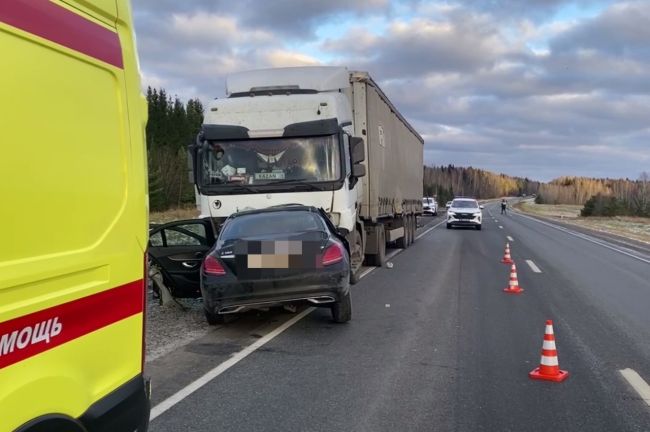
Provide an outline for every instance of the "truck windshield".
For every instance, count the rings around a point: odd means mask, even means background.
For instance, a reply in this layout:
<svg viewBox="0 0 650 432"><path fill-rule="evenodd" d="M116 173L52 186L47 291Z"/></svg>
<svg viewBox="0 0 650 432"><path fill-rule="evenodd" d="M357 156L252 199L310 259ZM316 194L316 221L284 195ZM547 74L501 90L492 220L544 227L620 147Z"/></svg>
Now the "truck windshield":
<svg viewBox="0 0 650 432"><path fill-rule="evenodd" d="M337 135L311 137L259 139L228 141L209 141L209 151L204 153L202 160L202 185L244 184L255 185L268 185L278 182L285 183L289 180L309 182L326 182L339 180L341 176L340 150Z"/></svg>

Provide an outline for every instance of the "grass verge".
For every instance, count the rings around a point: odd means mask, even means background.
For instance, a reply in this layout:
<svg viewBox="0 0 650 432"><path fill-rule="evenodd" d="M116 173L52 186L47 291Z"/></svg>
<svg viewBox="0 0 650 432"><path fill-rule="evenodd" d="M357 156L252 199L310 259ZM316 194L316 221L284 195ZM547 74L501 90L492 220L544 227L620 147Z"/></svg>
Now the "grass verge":
<svg viewBox="0 0 650 432"><path fill-rule="evenodd" d="M580 211L583 206L567 205L558 205L536 204L532 202L522 202L514 206L523 212L558 220L566 223L590 229L601 232L620 236L650 244L650 218L632 217L616 216L618 217L580 217Z"/></svg>
<svg viewBox="0 0 650 432"><path fill-rule="evenodd" d="M197 218L199 215L199 210L195 206L189 207L170 209L165 211L159 212L150 212L150 222L159 224L164 223L171 222L176 220L191 219Z"/></svg>

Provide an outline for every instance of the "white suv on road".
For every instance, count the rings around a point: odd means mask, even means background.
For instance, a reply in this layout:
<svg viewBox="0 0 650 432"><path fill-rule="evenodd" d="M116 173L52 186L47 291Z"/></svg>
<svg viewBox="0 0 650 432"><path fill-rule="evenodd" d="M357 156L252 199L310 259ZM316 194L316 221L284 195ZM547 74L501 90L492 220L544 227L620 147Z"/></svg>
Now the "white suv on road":
<svg viewBox="0 0 650 432"><path fill-rule="evenodd" d="M423 213L426 214L430 214L436 216L437 216L438 212L438 205L436 201L433 197L425 197L422 199L423 207Z"/></svg>
<svg viewBox="0 0 650 432"><path fill-rule="evenodd" d="M481 230L482 224L482 210L484 207L477 202L477 200L470 198L455 198L452 202L447 211L447 229L451 229L455 226L469 226Z"/></svg>

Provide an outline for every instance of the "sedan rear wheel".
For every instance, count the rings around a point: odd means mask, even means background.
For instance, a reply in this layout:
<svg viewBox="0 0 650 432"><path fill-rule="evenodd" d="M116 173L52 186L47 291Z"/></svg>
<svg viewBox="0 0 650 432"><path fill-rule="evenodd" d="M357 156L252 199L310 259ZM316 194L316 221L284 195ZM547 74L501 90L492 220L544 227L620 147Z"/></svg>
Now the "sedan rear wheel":
<svg viewBox="0 0 650 432"><path fill-rule="evenodd" d="M222 314L213 313L209 311L204 309L205 316L207 321L209 325L213 325L224 324L225 322L225 316Z"/></svg>
<svg viewBox="0 0 650 432"><path fill-rule="evenodd" d="M350 294L349 292L338 301L331 306L331 310L333 321L337 323L343 323L347 322L351 320L351 301Z"/></svg>

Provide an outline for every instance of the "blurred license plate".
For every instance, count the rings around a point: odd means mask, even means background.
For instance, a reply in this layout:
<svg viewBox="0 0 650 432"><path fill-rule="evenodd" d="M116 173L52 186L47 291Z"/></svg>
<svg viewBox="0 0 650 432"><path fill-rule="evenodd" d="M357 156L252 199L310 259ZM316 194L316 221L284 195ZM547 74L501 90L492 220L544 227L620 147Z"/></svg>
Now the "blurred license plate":
<svg viewBox="0 0 650 432"><path fill-rule="evenodd" d="M269 269L274 269L289 268L289 255L285 254L249 254L247 257L247 265L249 269L260 269L264 268Z"/></svg>
<svg viewBox="0 0 650 432"><path fill-rule="evenodd" d="M285 178L284 172L271 172L269 173L255 173L255 179L258 180L280 180Z"/></svg>

